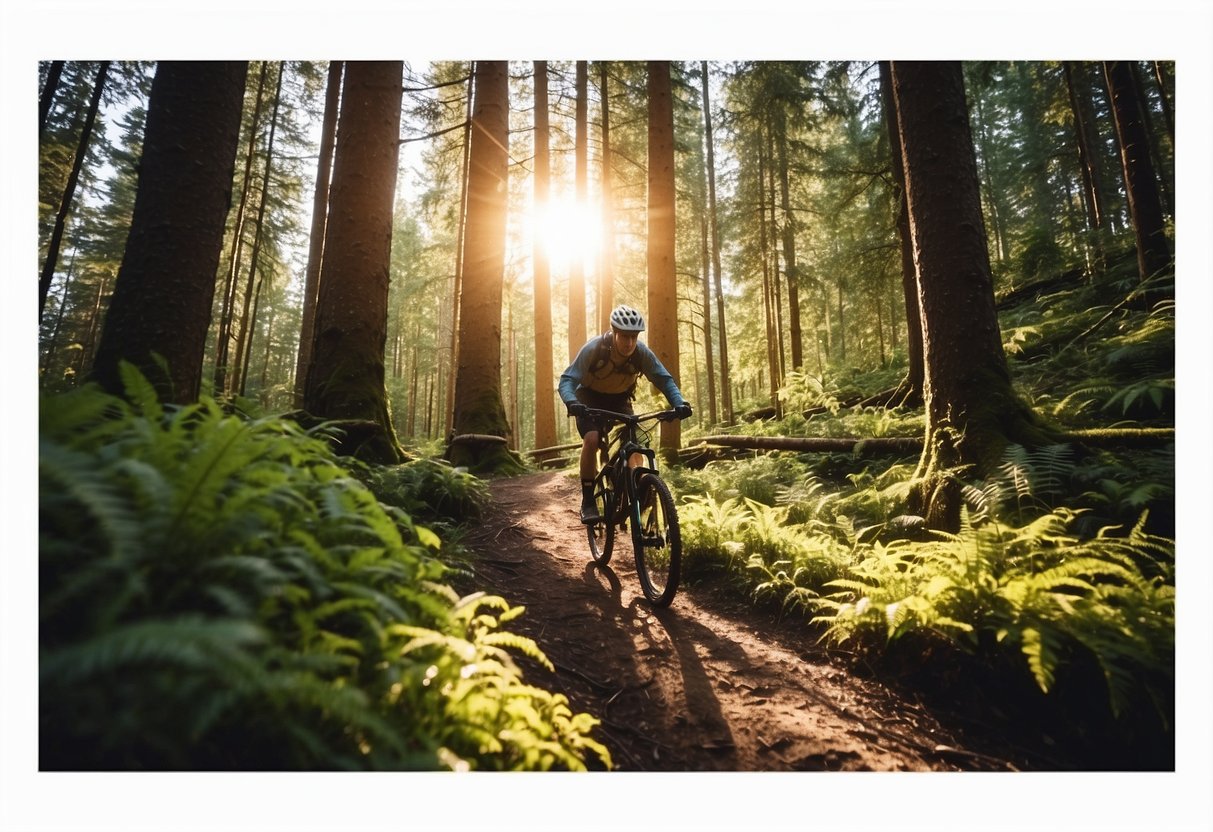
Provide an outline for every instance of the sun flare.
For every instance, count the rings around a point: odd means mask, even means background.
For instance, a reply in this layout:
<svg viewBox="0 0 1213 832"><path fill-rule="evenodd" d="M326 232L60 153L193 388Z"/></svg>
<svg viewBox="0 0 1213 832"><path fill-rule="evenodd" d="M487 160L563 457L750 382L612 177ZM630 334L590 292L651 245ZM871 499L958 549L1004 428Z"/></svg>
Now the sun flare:
<svg viewBox="0 0 1213 832"><path fill-rule="evenodd" d="M562 270L580 259L585 267L589 268L601 246L601 224L596 210L567 196L561 196L550 200L546 207L537 210L534 218L536 238L555 270Z"/></svg>

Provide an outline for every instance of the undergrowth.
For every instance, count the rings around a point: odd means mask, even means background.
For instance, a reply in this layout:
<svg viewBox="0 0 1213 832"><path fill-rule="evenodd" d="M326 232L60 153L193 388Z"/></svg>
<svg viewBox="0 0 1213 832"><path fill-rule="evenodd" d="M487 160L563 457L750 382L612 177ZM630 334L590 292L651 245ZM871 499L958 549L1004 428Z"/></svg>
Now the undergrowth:
<svg viewBox="0 0 1213 832"><path fill-rule="evenodd" d="M1146 450L1095 450L1060 444L1032 449L1011 445L991 477L964 485L964 526L956 536L927 531L923 519L904 514L917 457L869 459L857 454L764 454L668 472L684 497L679 508L687 580L721 576L759 603L812 623L826 640L860 657L904 657L899 666L951 654L990 669L992 675L1014 673L1046 698L1081 689L1073 720L1099 722L1098 712L1126 736L1148 724L1164 734L1174 729L1175 631L1174 444ZM1147 309L1114 304L1133 288L1130 284L1082 285L1009 310L1002 317L1004 341L1018 390L1051 420L1065 427L1170 425L1174 414L1174 303L1164 300ZM791 415L739 427L737 432L796 436L922 436L922 411L845 406L837 379L795 374L782 392Z"/></svg>
<svg viewBox="0 0 1213 832"><path fill-rule="evenodd" d="M514 658L523 655L548 665L535 643L508 629L522 609L482 592L460 598L449 585L439 535L412 515L449 519L471 509L482 497L479 487L437 463L419 463L392 470L362 471L374 492L335 460L326 442L285 419L229 416L210 398L186 407L162 406L144 377L124 366L128 402L87 387L40 401L40 767L44 769L579 769L610 766L608 751L591 736L597 719L571 710L566 698L526 682Z"/></svg>

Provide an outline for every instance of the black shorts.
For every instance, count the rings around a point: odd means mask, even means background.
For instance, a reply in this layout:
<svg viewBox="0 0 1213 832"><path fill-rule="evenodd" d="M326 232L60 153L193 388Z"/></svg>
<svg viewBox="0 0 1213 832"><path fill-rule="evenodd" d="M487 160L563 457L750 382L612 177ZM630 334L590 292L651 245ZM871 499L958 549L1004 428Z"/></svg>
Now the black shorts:
<svg viewBox="0 0 1213 832"><path fill-rule="evenodd" d="M632 415L634 412L632 406L632 392L613 394L601 393L588 388L580 387L575 392L577 399L588 407L618 412ZM588 432L601 429L601 425L597 420L587 416L578 416L577 421L577 428L580 435L583 439Z"/></svg>

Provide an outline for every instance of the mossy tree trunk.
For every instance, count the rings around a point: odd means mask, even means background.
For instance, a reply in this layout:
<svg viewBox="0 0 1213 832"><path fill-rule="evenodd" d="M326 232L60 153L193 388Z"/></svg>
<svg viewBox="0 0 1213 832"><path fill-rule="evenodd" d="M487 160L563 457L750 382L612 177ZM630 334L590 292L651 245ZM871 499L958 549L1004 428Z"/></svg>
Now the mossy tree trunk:
<svg viewBox="0 0 1213 832"><path fill-rule="evenodd" d="M475 65L474 110L469 152L468 197L459 324L458 366L455 379L453 429L456 436L475 435L507 437L510 431L501 396L501 340L508 190L508 64L504 61L478 61ZM510 469L518 464L504 442L453 442L447 449L448 460L484 473Z"/></svg>
<svg viewBox="0 0 1213 832"><path fill-rule="evenodd" d="M648 136L647 268L648 274L647 342L654 353L675 379L679 378L677 287L675 252L675 189L673 101L669 61L650 61L647 66ZM674 421L660 423L660 447L667 454L675 452L681 443L680 422Z"/></svg>
<svg viewBox="0 0 1213 832"><path fill-rule="evenodd" d="M345 71L314 328L311 359L304 388L304 407L310 414L324 419L359 423L364 432L356 446L346 445L340 449L367 461L389 464L400 461L401 455L388 410L385 387L385 356L392 221L397 170L403 63L399 61L349 61Z"/></svg>
<svg viewBox="0 0 1213 832"><path fill-rule="evenodd" d="M229 207L248 62L164 62L158 64L149 99L145 136L130 231L92 369L92 378L111 392L122 393L119 361L131 361L156 385L164 401L186 403L197 400L226 217ZM155 354L167 361L167 380L156 365Z"/></svg>
<svg viewBox="0 0 1213 832"><path fill-rule="evenodd" d="M1014 392L1000 337L985 230L982 216L976 162L967 112L961 65L957 62L891 62L891 78L902 149L922 323L926 438L908 511L924 516L933 529L956 530L960 519L960 478L981 478L996 465L1009 441L1031 446L1050 441L1053 435Z"/></svg>

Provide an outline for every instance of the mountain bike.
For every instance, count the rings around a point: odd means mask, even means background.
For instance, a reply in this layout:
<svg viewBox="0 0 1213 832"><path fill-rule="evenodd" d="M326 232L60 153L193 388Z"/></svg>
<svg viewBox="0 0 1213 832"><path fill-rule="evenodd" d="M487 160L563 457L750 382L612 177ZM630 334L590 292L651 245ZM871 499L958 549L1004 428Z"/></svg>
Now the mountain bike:
<svg viewBox="0 0 1213 832"><path fill-rule="evenodd" d="M600 519L585 526L593 560L604 567L611 559L616 531L630 528L637 571L644 597L655 607L668 606L674 597L680 577L681 545L677 514L670 490L657 472L654 451L647 443L653 429L644 430L644 423L671 420L679 417L673 409L636 416L588 407L586 415L600 424L599 450L601 463L594 481L593 492Z"/></svg>

